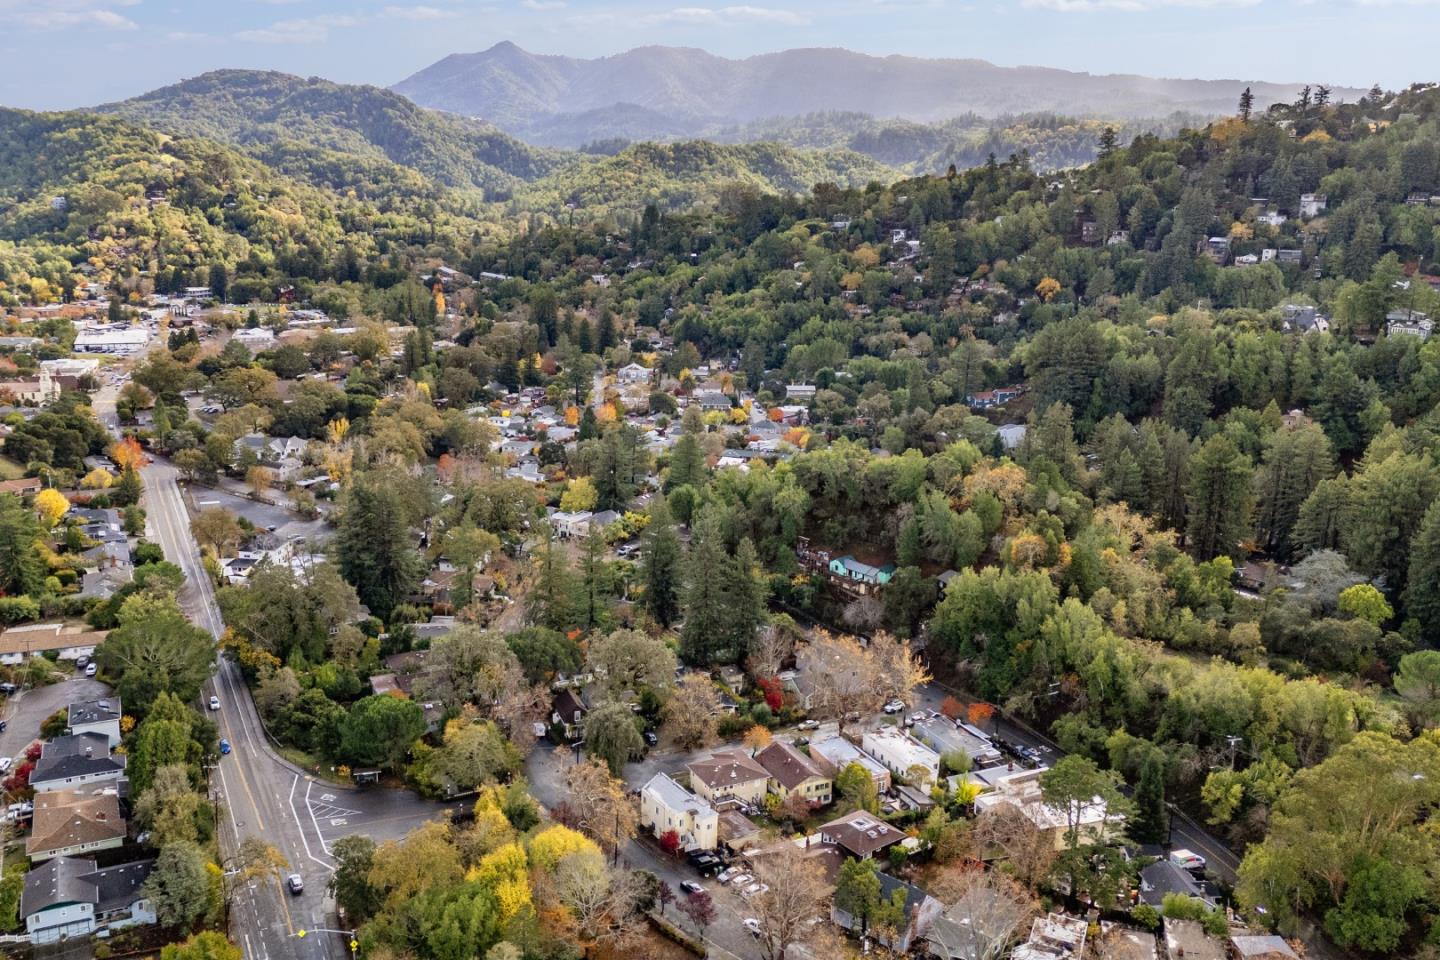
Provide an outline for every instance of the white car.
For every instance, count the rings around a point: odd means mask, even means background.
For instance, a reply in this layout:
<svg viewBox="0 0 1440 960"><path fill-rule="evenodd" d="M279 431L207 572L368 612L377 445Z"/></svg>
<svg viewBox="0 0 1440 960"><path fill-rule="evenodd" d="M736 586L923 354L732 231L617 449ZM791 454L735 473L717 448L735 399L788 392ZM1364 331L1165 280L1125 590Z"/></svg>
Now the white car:
<svg viewBox="0 0 1440 960"><path fill-rule="evenodd" d="M715 879L722 884L727 883L741 872L738 867L728 867L717 875Z"/></svg>
<svg viewBox="0 0 1440 960"><path fill-rule="evenodd" d="M768 891L769 887L763 883L752 883L741 892L742 897L749 899L764 893Z"/></svg>
<svg viewBox="0 0 1440 960"><path fill-rule="evenodd" d="M84 674L87 678L96 676L97 671L97 663L91 662L84 667Z"/></svg>
<svg viewBox="0 0 1440 960"><path fill-rule="evenodd" d="M883 712L891 715L901 713L905 708L904 703L897 699L892 699L885 704L883 708Z"/></svg>
<svg viewBox="0 0 1440 960"><path fill-rule="evenodd" d="M758 937L761 932L761 926L760 921L756 918L745 918L742 922L743 927L751 934Z"/></svg>
<svg viewBox="0 0 1440 960"><path fill-rule="evenodd" d="M13 764L13 759L9 757L0 757L0 773L8 772Z"/></svg>
<svg viewBox="0 0 1440 960"><path fill-rule="evenodd" d="M220 711L220 701L218 697L219 696L211 695L208 701L208 708L212 711Z"/></svg>
<svg viewBox="0 0 1440 960"><path fill-rule="evenodd" d="M754 878L748 874L742 873L738 873L724 882L728 883L738 890L746 885L753 882Z"/></svg>
<svg viewBox="0 0 1440 960"><path fill-rule="evenodd" d="M810 730L817 729L820 725L819 720L808 719L796 725L798 730Z"/></svg>

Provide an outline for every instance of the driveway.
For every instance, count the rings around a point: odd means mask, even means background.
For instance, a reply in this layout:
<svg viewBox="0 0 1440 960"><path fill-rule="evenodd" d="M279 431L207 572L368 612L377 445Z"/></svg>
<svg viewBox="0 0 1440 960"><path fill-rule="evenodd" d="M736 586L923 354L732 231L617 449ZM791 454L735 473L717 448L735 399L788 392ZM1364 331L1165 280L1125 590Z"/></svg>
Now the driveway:
<svg viewBox="0 0 1440 960"><path fill-rule="evenodd" d="M18 695L5 701L0 713L8 722L6 730L0 733L0 756L17 757L33 741L39 737L40 727L44 720L57 711L66 708L71 702L100 698L110 694L110 688L97 680L81 677L76 677L63 682L21 691Z"/></svg>

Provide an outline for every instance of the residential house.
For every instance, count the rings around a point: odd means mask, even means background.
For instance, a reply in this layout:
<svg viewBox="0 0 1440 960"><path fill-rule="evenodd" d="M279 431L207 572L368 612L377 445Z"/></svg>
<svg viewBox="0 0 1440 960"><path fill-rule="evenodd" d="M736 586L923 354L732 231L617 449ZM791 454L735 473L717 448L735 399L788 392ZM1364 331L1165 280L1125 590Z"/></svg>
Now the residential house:
<svg viewBox="0 0 1440 960"><path fill-rule="evenodd" d="M1326 211L1328 204L1328 196L1323 194L1306 193L1301 195L1299 205L1300 216L1305 219L1311 219Z"/></svg>
<svg viewBox="0 0 1440 960"><path fill-rule="evenodd" d="M1282 321L1285 329L1297 331L1303 334L1318 333L1327 333L1330 328L1329 320L1321 314L1317 308L1312 306L1296 304L1286 304L1282 309Z"/></svg>
<svg viewBox="0 0 1440 960"><path fill-rule="evenodd" d="M943 960L989 960L997 944L1001 950L1008 945L1004 940L1010 932L1007 927L1014 922L1005 923L1013 915L1009 909L997 905L996 901L1007 897L1003 891L983 884L971 884L958 900L933 920L925 937L929 956Z"/></svg>
<svg viewBox="0 0 1440 960"><path fill-rule="evenodd" d="M106 737L110 750L118 745L122 737L120 721L123 713L121 698L115 697L75 702L68 705L67 720L67 732L72 735L96 734Z"/></svg>
<svg viewBox="0 0 1440 960"><path fill-rule="evenodd" d="M1225 951L1220 942L1209 936L1198 921L1164 918L1162 929L1165 960L1227 960Z"/></svg>
<svg viewBox="0 0 1440 960"><path fill-rule="evenodd" d="M1273 935L1239 935L1230 937L1230 948L1233 960L1299 960L1298 955L1284 938Z"/></svg>
<svg viewBox="0 0 1440 960"><path fill-rule="evenodd" d="M877 876L880 882L880 900L886 903L893 903L897 893L903 892L904 904L904 924L897 930L885 930L872 927L865 931L863 921L840 909L832 903L830 915L833 922L851 933L866 933L886 948L900 954L908 953L914 945L925 939L944 909L940 902L919 888L880 871Z"/></svg>
<svg viewBox="0 0 1440 960"><path fill-rule="evenodd" d="M851 554L832 559L829 564L829 572L834 576L869 587L879 586L888 583L896 569L893 563L880 566L875 566L858 560Z"/></svg>
<svg viewBox="0 0 1440 960"><path fill-rule="evenodd" d="M1099 960L1157 960L1158 956L1156 938L1153 932L1116 924L1102 924L1103 935L1098 942L1092 942L1093 952L1098 955Z"/></svg>
<svg viewBox="0 0 1440 960"><path fill-rule="evenodd" d="M717 411L724 412L729 411L732 407L731 399L728 395L717 389L708 389L704 390L697 390L692 398L692 403L699 403L703 411L708 412Z"/></svg>
<svg viewBox="0 0 1440 960"><path fill-rule="evenodd" d="M86 732L58 737L42 745L42 752L30 776L30 786L38 793L69 790L118 780L124 775L126 764L125 756L112 754L108 734L103 732Z"/></svg>
<svg viewBox="0 0 1440 960"><path fill-rule="evenodd" d="M255 327L236 330L232 336L232 340L245 346L253 353L259 353L274 348L276 341L275 332L267 328Z"/></svg>
<svg viewBox="0 0 1440 960"><path fill-rule="evenodd" d="M1203 242L1201 252L1208 256L1210 260L1218 265L1223 265L1229 257L1231 245L1230 237L1211 237Z"/></svg>
<svg viewBox="0 0 1440 960"><path fill-rule="evenodd" d="M1004 450L1009 451L1017 450L1021 446L1028 432L1028 426L1024 424L1006 424L997 428L997 434Z"/></svg>
<svg viewBox="0 0 1440 960"><path fill-rule="evenodd" d="M785 390L785 399L794 403L808 403L814 399L817 391L817 386L813 384L787 384Z"/></svg>
<svg viewBox="0 0 1440 960"><path fill-rule="evenodd" d="M643 786L640 795L640 826L650 829L657 839L672 831L679 837L680 849L687 850L715 850L719 843L719 815L710 804L686 790L668 775L659 772Z"/></svg>
<svg viewBox="0 0 1440 960"><path fill-rule="evenodd" d="M1098 243L1102 238L1100 227L1097 221L1091 220L1083 220L1081 223L1080 235L1082 243Z"/></svg>
<svg viewBox="0 0 1440 960"><path fill-rule="evenodd" d="M834 845L851 856L861 859L870 859L891 846L903 842L906 838L904 833L875 815L863 810L855 810L820 827L818 832L822 843Z"/></svg>
<svg viewBox="0 0 1440 960"><path fill-rule="evenodd" d="M1276 252L1275 261L1279 264L1284 265L1288 264L1298 266L1303 264L1303 250L1294 248L1279 248Z"/></svg>
<svg viewBox="0 0 1440 960"><path fill-rule="evenodd" d="M1177 866L1167 858L1155 861L1140 871L1140 885L1139 896L1141 901L1158 909L1162 907L1166 895L1180 895L1200 900L1208 907L1214 909L1218 900L1218 892L1207 883L1197 880L1192 873Z"/></svg>
<svg viewBox="0 0 1440 960"><path fill-rule="evenodd" d="M1077 803L1073 809L1068 810L1047 804L1041 795L1040 778L1046 768L1009 772L998 778L992 788L977 798L976 805L980 812L1002 805L1008 805L1020 811L1042 832L1052 837L1057 850L1067 847L1066 834L1072 823L1085 843L1100 843L1108 840L1117 833L1123 818L1110 812L1102 799L1097 797L1088 803Z"/></svg>
<svg viewBox="0 0 1440 960"><path fill-rule="evenodd" d="M621 381L627 383L649 383L653 372L648 368L638 363L632 362L620 368L617 372L617 378Z"/></svg>
<svg viewBox="0 0 1440 960"><path fill-rule="evenodd" d="M869 772L879 794L888 792L891 786L891 772L881 763L864 752L854 744L840 736L832 726L830 733L824 736L818 735L812 739L809 748L812 761L832 779L853 763L858 764Z"/></svg>
<svg viewBox="0 0 1440 960"><path fill-rule="evenodd" d="M567 688L556 693L552 701L551 723L561 726L567 739L574 740L581 734L584 718L589 709L578 690Z"/></svg>
<svg viewBox="0 0 1440 960"><path fill-rule="evenodd" d="M737 808L719 812L719 842L732 852L739 853L758 845L763 839L759 826Z"/></svg>
<svg viewBox="0 0 1440 960"><path fill-rule="evenodd" d="M1407 309L1397 309L1389 312L1386 316L1386 331L1388 336L1407 336L1416 337L1422 342L1427 340L1433 331L1434 323L1425 313Z"/></svg>
<svg viewBox="0 0 1440 960"><path fill-rule="evenodd" d="M884 728L879 730L864 732L862 739L862 748L891 771L894 776L901 777L911 783L927 789L936 782L939 776L940 756L936 751L898 730L891 728Z"/></svg>
<svg viewBox="0 0 1440 960"><path fill-rule="evenodd" d="M91 630L84 626L59 623L38 623L10 627L0 634L0 665L17 665L23 663L32 656L54 652L60 660L74 661L81 656L92 656L97 645L104 640L108 632Z"/></svg>
<svg viewBox="0 0 1440 960"><path fill-rule="evenodd" d="M770 775L769 771L741 749L725 749L686 764L690 777L690 788L699 796L718 808L739 804L743 806L759 806L767 793Z"/></svg>
<svg viewBox="0 0 1440 960"><path fill-rule="evenodd" d="M1029 938L1017 946L1011 955L1012 960L1078 960L1083 956L1088 924L1084 919L1053 913L1033 920Z"/></svg>
<svg viewBox="0 0 1440 960"><path fill-rule="evenodd" d="M801 797L813 808L828 804L832 797L833 781L807 756L790 743L780 740L774 740L756 754L754 759L770 774L769 790L785 799L795 794Z"/></svg>
<svg viewBox="0 0 1440 960"><path fill-rule="evenodd" d="M592 519L595 515L590 511L576 511L572 512L558 511L550 516L550 521L555 534L562 539L577 539L586 537L589 533Z"/></svg>
<svg viewBox="0 0 1440 960"><path fill-rule="evenodd" d="M155 860L137 861L99 868L93 858L63 856L50 859L26 873L20 904L20 915L33 944L41 945L89 935L100 929L115 930L134 925L156 923L154 908L142 889L154 866Z"/></svg>
<svg viewBox="0 0 1440 960"><path fill-rule="evenodd" d="M31 834L26 846L26 855L33 861L97 852L122 846L127 832L127 825L120 811L118 792L113 791L91 794L68 790L36 794Z"/></svg>
<svg viewBox="0 0 1440 960"><path fill-rule="evenodd" d="M966 396L966 403L973 409L988 409L1005 405L1023 394L1025 388L1021 385L1010 385L970 394Z"/></svg>

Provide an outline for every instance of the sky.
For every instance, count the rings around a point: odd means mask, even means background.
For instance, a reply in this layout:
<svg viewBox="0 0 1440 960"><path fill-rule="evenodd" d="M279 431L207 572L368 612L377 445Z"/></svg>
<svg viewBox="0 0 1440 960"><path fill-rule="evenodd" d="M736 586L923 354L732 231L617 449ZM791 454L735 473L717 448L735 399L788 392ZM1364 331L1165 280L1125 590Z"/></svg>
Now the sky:
<svg viewBox="0 0 1440 960"><path fill-rule="evenodd" d="M479 51L508 39L533 52L597 58L643 45L687 46L734 58L797 47L842 47L878 55L978 58L1002 65L1039 65L1080 71L1188 78L1266 80L1395 89L1434 76L1433 38L1440 29L1439 0L417 0L0 0L0 106L61 110L118 100L219 67L273 69L349 83L392 84L448 54Z"/></svg>

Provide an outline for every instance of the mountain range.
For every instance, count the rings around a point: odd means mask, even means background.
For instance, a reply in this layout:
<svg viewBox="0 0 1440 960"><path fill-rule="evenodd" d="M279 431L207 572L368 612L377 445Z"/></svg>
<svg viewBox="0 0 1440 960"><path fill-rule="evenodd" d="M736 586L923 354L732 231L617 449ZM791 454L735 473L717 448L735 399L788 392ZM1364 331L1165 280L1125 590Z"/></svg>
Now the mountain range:
<svg viewBox="0 0 1440 960"><path fill-rule="evenodd" d="M574 147L609 134L633 140L708 137L719 130L773 118L837 111L932 124L968 114L990 119L1021 113L1048 113L1122 120L1182 113L1212 116L1232 113L1243 89L1251 87L1257 108L1295 99L1302 85L1238 80L1161 79L1130 75L1098 75L1031 66L1001 67L978 59L930 59L902 56L877 57L842 49L797 49L734 60L696 49L650 46L596 59L532 54L507 40L479 53L449 55L391 88L423 106L485 120L529 142ZM1331 92L1336 100L1356 99L1365 91L1336 87Z"/></svg>

